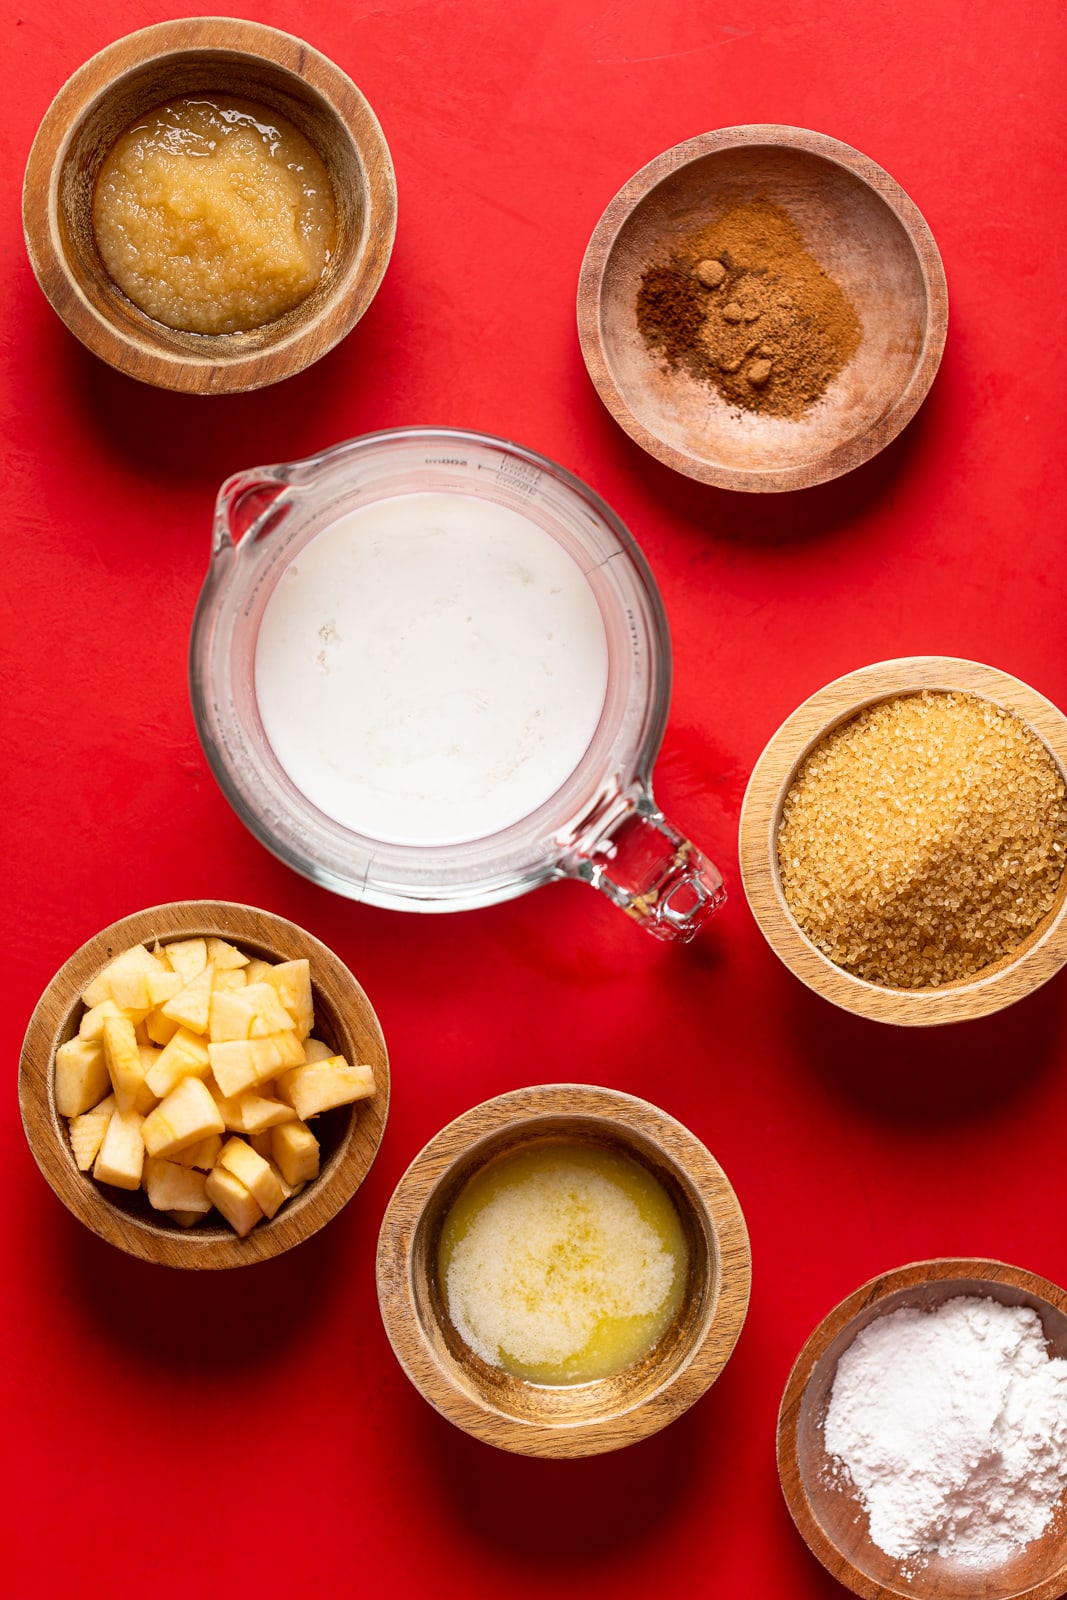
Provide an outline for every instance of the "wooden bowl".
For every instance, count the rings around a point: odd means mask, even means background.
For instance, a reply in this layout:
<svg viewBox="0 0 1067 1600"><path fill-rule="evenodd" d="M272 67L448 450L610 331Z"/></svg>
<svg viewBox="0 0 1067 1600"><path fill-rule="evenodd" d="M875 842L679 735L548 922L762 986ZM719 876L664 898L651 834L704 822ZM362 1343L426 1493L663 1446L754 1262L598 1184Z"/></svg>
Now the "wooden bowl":
<svg viewBox="0 0 1067 1600"><path fill-rule="evenodd" d="M448 1419L477 1438L508 1451L541 1457L576 1457L616 1450L656 1432L692 1405L717 1377L732 1352L745 1318L752 1274L748 1237L739 1204L721 1168L694 1135L667 1114L644 1101L612 1090L571 1083L520 1089L481 1104L448 1125L419 1154L403 1176L385 1213L378 1246L378 1293L385 1328L402 1367L423 1396ZM524 1382L483 1361L462 1340L449 1319L435 1267L441 1227L458 1192L478 1170L518 1150L560 1141L615 1149L649 1169L674 1199L689 1246L689 1279L677 1317L656 1345L638 1362L605 1379L569 1386L545 1386Z"/></svg>
<svg viewBox="0 0 1067 1600"><path fill-rule="evenodd" d="M860 1331L878 1317L906 1306L929 1310L958 1295L991 1298L1005 1305L1030 1307L1039 1315L1052 1357L1067 1357L1067 1293L1032 1273L996 1261L940 1259L909 1265L872 1280L839 1304L809 1337L792 1370L780 1406L777 1436L778 1468L784 1495L793 1519L811 1550L838 1581L866 1600L1053 1600L1067 1592L1067 1496L1063 1498L1047 1531L1010 1562L993 1569L962 1565L934 1555L918 1567L914 1558L899 1561L885 1554L871 1539L868 1518L847 1474L832 1470L823 1432L837 1363Z"/></svg>
<svg viewBox="0 0 1067 1600"><path fill-rule="evenodd" d="M933 236L917 208L891 176L859 152L824 134L778 125L753 125L711 131L665 151L637 173L612 200L595 228L582 265L578 293L578 326L585 361L600 396L618 423L654 458L702 482L733 490L776 491L808 487L835 477L871 458L895 437L914 414L934 380L947 330L947 293L943 267ZM787 211L804 235L811 253L844 290L863 324L861 349L818 402L797 421L732 410L711 386L671 368L646 344L635 319L638 291L644 270L667 262L679 245L728 208L763 196Z"/></svg>
<svg viewBox="0 0 1067 1600"><path fill-rule="evenodd" d="M41 123L29 156L23 195L24 232L31 263L45 295L72 332L94 353L118 369L156 386L202 394L250 390L289 377L321 357L348 333L367 308L385 272L395 232L396 196L392 163L378 121L360 91L336 65L301 40L256 22L206 16L163 22L121 38L85 63L60 90ZM97 248L91 214L95 178L114 141L139 116L172 97L213 91L244 97L282 113L306 136L322 157L332 184L337 214L337 243L323 280L306 300L277 320L247 332L207 335L172 330L139 311L110 280Z"/></svg>
<svg viewBox="0 0 1067 1600"><path fill-rule="evenodd" d="M821 952L796 923L782 890L777 859L777 838L784 800L803 760L828 732L866 707L896 695L923 690L955 690L984 698L1015 714L1044 742L1067 782L1067 718L1053 704L1018 679L988 666L952 657L920 656L878 663L843 676L814 694L786 719L759 757L748 783L740 817L739 844L741 875L751 911L772 949L802 982L841 1008L878 1021L908 1025L935 1025L992 1014L1037 989L1058 971L1067 959L1067 873L1061 881L1052 909L1032 933L1007 956L964 981L933 988L906 990L880 986L845 971Z"/></svg>
<svg viewBox="0 0 1067 1600"><path fill-rule="evenodd" d="M134 1256L171 1267L219 1270L269 1259L304 1241L328 1222L355 1193L375 1158L386 1123L390 1091L388 1057L378 1020L360 984L334 954L309 933L281 917L248 906L214 901L179 901L135 913L104 929L74 954L49 984L31 1017L19 1064L19 1097L26 1137L42 1172L66 1207L93 1232ZM317 1034L351 1062L366 1062L373 1067L377 1090L373 1098L323 1114L313 1125L323 1150L320 1176L241 1240L223 1220L186 1230L150 1208L144 1195L98 1184L76 1166L65 1123L54 1102L54 1065L57 1048L76 1033L83 1010L80 994L119 952L135 944L215 935L237 944L247 954L272 961L308 958L310 963Z"/></svg>

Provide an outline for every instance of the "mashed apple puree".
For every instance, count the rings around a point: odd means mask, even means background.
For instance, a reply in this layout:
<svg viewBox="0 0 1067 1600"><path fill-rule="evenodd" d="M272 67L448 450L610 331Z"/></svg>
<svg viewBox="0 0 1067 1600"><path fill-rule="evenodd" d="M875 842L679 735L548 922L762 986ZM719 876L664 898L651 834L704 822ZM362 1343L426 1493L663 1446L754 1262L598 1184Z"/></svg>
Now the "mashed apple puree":
<svg viewBox="0 0 1067 1600"><path fill-rule="evenodd" d="M335 230L334 197L323 162L306 138L285 117L251 102L215 95L179 99L143 115L118 139L104 160L94 193L93 224L100 254L112 280L144 313L171 328L215 335L250 329L272 322L305 299L320 281L333 249Z"/></svg>

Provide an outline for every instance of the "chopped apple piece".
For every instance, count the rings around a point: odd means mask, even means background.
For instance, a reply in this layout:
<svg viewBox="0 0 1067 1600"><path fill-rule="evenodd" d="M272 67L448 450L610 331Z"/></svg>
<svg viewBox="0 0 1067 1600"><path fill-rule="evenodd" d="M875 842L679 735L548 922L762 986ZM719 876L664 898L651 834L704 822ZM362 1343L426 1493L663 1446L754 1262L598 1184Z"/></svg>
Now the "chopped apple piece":
<svg viewBox="0 0 1067 1600"><path fill-rule="evenodd" d="M318 1176L320 1163L319 1143L311 1131L302 1121L294 1121L274 1128L272 1132L272 1157L287 1184L293 1187Z"/></svg>
<svg viewBox="0 0 1067 1600"><path fill-rule="evenodd" d="M111 962L99 976L89 984L82 997L86 1005L92 1007L110 997L121 1010L145 1012L159 1001L153 998L152 984L170 976L154 955L138 944L123 952Z"/></svg>
<svg viewBox="0 0 1067 1600"><path fill-rule="evenodd" d="M251 959L229 942L216 937L211 937L206 940L207 952L207 959L214 964L217 972L246 967Z"/></svg>
<svg viewBox="0 0 1067 1600"><path fill-rule="evenodd" d="M214 973L214 969L209 963L170 1000L161 1007L162 1015L176 1021L193 1032L201 1034L207 1032Z"/></svg>
<svg viewBox="0 0 1067 1600"><path fill-rule="evenodd" d="M215 1133L175 1154L167 1158L171 1162L188 1167L194 1167L204 1172L209 1171L216 1163L222 1144L222 1135Z"/></svg>
<svg viewBox="0 0 1067 1600"><path fill-rule="evenodd" d="M304 1040L305 1063L309 1064L314 1062L328 1060L336 1053L323 1041L314 1037L309 1037Z"/></svg>
<svg viewBox="0 0 1067 1600"><path fill-rule="evenodd" d="M189 983L201 972L208 962L207 944L205 939L191 939L170 943L163 948L173 970L180 975L185 984Z"/></svg>
<svg viewBox="0 0 1067 1600"><path fill-rule="evenodd" d="M192 1212L209 1212L212 1206L205 1193L205 1173L169 1161L148 1156L144 1162L143 1185L150 1205L155 1209L164 1211L177 1209Z"/></svg>
<svg viewBox="0 0 1067 1600"><path fill-rule="evenodd" d="M110 1118L93 1169L93 1175L98 1181L127 1190L135 1190L140 1187L145 1151L142 1133L145 1120L136 1110L123 1113L117 1109Z"/></svg>
<svg viewBox="0 0 1067 1600"><path fill-rule="evenodd" d="M246 986L247 980L245 970L241 968L215 970L213 985L213 994L224 991L233 991L242 989Z"/></svg>
<svg viewBox="0 0 1067 1600"><path fill-rule="evenodd" d="M145 1083L145 1077L133 1024L126 1016L106 1017L103 1026L103 1054L114 1091L120 1115L133 1110Z"/></svg>
<svg viewBox="0 0 1067 1600"><path fill-rule="evenodd" d="M272 963L253 957L245 971L248 984L264 981L266 973L271 969Z"/></svg>
<svg viewBox="0 0 1067 1600"><path fill-rule="evenodd" d="M278 1100L259 1095L253 1089L233 1098L220 1098L217 1103L227 1130L248 1135L260 1133L279 1125L295 1120L296 1114L292 1107Z"/></svg>
<svg viewBox="0 0 1067 1600"><path fill-rule="evenodd" d="M250 1037L264 1037L293 1029L294 1020L282 1003L277 991L270 982L247 985L242 995L243 999L251 1005L254 1015Z"/></svg>
<svg viewBox="0 0 1067 1600"><path fill-rule="evenodd" d="M326 1061L293 1068L279 1075L276 1081L276 1091L279 1098L293 1106L299 1118L304 1122L324 1111L375 1095L375 1086L371 1066L364 1064L349 1065L342 1056L333 1056Z"/></svg>
<svg viewBox="0 0 1067 1600"><path fill-rule="evenodd" d="M156 1061L146 1074L146 1081L158 1099L162 1099L174 1089L181 1078L191 1075L203 1078L207 1074L210 1065L207 1046L202 1039L180 1025L171 1039L160 1053Z"/></svg>
<svg viewBox="0 0 1067 1600"><path fill-rule="evenodd" d="M89 1171L98 1153L116 1105L114 1095L109 1095L106 1099L80 1115L73 1117L69 1124L69 1134L76 1163L80 1171Z"/></svg>
<svg viewBox="0 0 1067 1600"><path fill-rule="evenodd" d="M233 1173L245 1186L253 1196L265 1216L272 1219L285 1198L285 1193L267 1161L253 1150L244 1140L235 1137L230 1139L224 1144L220 1153L218 1165Z"/></svg>
<svg viewBox="0 0 1067 1600"><path fill-rule="evenodd" d="M299 1036L305 1039L310 1032L314 1021L313 1001L310 974L310 962L305 958L276 964L265 975L265 981L274 988L282 1005L288 1013Z"/></svg>
<svg viewBox="0 0 1067 1600"><path fill-rule="evenodd" d="M205 1191L209 1199L225 1217L241 1238L246 1236L264 1214L258 1203L243 1183L228 1169L216 1165L206 1178Z"/></svg>
<svg viewBox="0 0 1067 1600"><path fill-rule="evenodd" d="M271 1078L282 1064L282 1053L272 1039L263 1038L234 1040L207 1044L212 1073L224 1098L231 1098Z"/></svg>
<svg viewBox="0 0 1067 1600"><path fill-rule="evenodd" d="M307 1063L303 1044L294 1029L269 1036L269 1042L274 1045L280 1056L280 1070Z"/></svg>
<svg viewBox="0 0 1067 1600"><path fill-rule="evenodd" d="M76 1036L58 1047L55 1060L55 1106L60 1114L69 1118L77 1117L99 1103L109 1091L110 1079L101 1043Z"/></svg>
<svg viewBox="0 0 1067 1600"><path fill-rule="evenodd" d="M177 1031L180 1025L177 1021L164 1015L160 1007L156 1007L148 1013L143 1024L148 1039L153 1043L160 1046L166 1046Z"/></svg>
<svg viewBox="0 0 1067 1600"><path fill-rule="evenodd" d="M124 1015L112 999L108 998L86 1011L82 1016L79 1027L79 1036L90 1041L102 1041L104 1021L110 1018L118 1018Z"/></svg>
<svg viewBox="0 0 1067 1600"><path fill-rule="evenodd" d="M144 1121L144 1144L150 1155L168 1158L214 1133L223 1133L225 1125L214 1100L202 1080L192 1076L186 1076Z"/></svg>

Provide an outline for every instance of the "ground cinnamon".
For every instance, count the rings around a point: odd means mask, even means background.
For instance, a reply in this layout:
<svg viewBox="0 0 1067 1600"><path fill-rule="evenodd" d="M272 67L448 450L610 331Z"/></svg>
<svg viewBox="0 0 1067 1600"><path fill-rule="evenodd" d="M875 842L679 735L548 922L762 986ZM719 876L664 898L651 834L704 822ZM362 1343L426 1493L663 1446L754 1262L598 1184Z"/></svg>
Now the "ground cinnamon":
<svg viewBox="0 0 1067 1600"><path fill-rule="evenodd" d="M712 384L729 404L746 410L796 420L818 399L857 351L863 334L859 318L843 290L810 254L802 233L785 210L762 196L728 209L715 221L682 242L668 261L651 266L643 273L637 301L637 323L647 343L671 365Z"/></svg>

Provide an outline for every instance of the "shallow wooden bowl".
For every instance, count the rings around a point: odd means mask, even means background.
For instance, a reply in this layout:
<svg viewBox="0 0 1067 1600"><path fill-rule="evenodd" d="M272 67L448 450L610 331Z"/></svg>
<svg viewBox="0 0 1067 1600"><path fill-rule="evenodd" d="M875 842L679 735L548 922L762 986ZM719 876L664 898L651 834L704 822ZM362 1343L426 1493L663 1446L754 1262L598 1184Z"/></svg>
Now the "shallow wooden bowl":
<svg viewBox="0 0 1067 1600"><path fill-rule="evenodd" d="M19 1064L19 1097L26 1137L43 1174L68 1209L97 1235L135 1256L172 1267L219 1270L269 1259L304 1241L330 1220L355 1193L375 1158L385 1128L390 1092L388 1057L378 1021L363 989L337 956L310 934L282 917L244 905L212 901L179 901L135 913L104 929L74 954L49 984L31 1017ZM241 1240L222 1219L186 1230L150 1208L144 1195L100 1185L76 1167L65 1122L54 1106L54 1068L56 1049L76 1032L83 1012L80 994L118 953L134 944L217 935L236 944L247 954L272 961L308 958L312 977L316 1033L350 1061L371 1064L378 1090L373 1098L323 1114L312 1125L322 1147L321 1176Z"/></svg>
<svg viewBox="0 0 1067 1600"><path fill-rule="evenodd" d="M242 391L273 383L303 370L343 338L367 309L387 266L397 221L395 181L389 152L375 115L355 84L332 62L301 40L256 22L204 16L160 23L119 39L84 64L60 90L41 123L27 164L23 198L24 235L33 269L50 303L74 334L97 355L116 368L155 386L203 394ZM242 96L285 115L310 141L322 157L332 183L338 222L336 247L322 281L303 303L264 327L241 333L204 335L168 329L136 308L108 277L97 248L90 212L96 176L115 139L139 116L175 96L213 92Z"/></svg>
<svg viewBox="0 0 1067 1600"><path fill-rule="evenodd" d="M418 1155L400 1181L384 1216L378 1247L378 1293L385 1328L401 1365L422 1395L449 1420L477 1438L508 1451L541 1457L577 1457L615 1450L656 1432L692 1405L717 1377L732 1351L744 1321L750 1289L751 1259L743 1216L729 1181L707 1150L683 1125L647 1102L613 1090L571 1083L519 1089L479 1105L447 1126ZM517 1150L559 1141L588 1143L614 1149L647 1167L664 1186L678 1209L689 1247L689 1277L679 1314L657 1344L640 1361L608 1378L575 1386L545 1386L524 1382L485 1362L466 1345L450 1322L435 1269L441 1228L455 1197L476 1171Z"/></svg>
<svg viewBox="0 0 1067 1600"><path fill-rule="evenodd" d="M741 875L750 907L770 947L802 982L841 1008L878 1021L909 1025L934 1025L980 1017L1001 1009L1039 988L1067 962L1067 873L1061 881L1052 909L1035 930L1009 955L967 980L934 988L906 990L875 985L838 967L815 946L795 921L782 890L777 859L777 837L784 801L802 761L827 733L868 706L900 694L922 690L955 690L984 698L1017 715L1045 743L1067 782L1067 716L1022 681L991 667L954 657L920 656L878 663L840 677L812 696L787 718L760 755L747 786L740 817L739 844Z"/></svg>
<svg viewBox="0 0 1067 1600"><path fill-rule="evenodd" d="M702 482L733 490L776 491L807 487L838 476L872 457L896 436L919 407L936 374L947 330L947 291L941 259L931 232L914 203L884 170L852 148L823 134L781 125L753 125L711 131L671 148L639 171L612 200L592 235L582 266L578 294L578 326L585 362L602 400L625 431L656 459ZM795 421L733 411L712 387L667 366L646 344L636 324L636 302L643 271L668 261L679 245L729 207L761 196L784 208L799 226L814 257L845 291L863 324L863 342L855 357L803 419Z"/></svg>
<svg viewBox="0 0 1067 1600"><path fill-rule="evenodd" d="M998 1262L972 1259L939 1259L912 1264L874 1279L839 1304L809 1337L791 1372L780 1407L777 1436L778 1469L785 1498L796 1525L814 1554L842 1585L868 1600L1055 1600L1067 1592L1067 1495L1063 1498L1047 1531L1010 1562L995 1568L968 1567L937 1556L899 1561L885 1554L870 1538L868 1518L847 1474L832 1470L823 1430L838 1361L861 1330L877 1318L905 1306L929 1310L956 1296L975 1296L1032 1308L1040 1317L1051 1356L1067 1357L1067 1292L1035 1274Z"/></svg>

